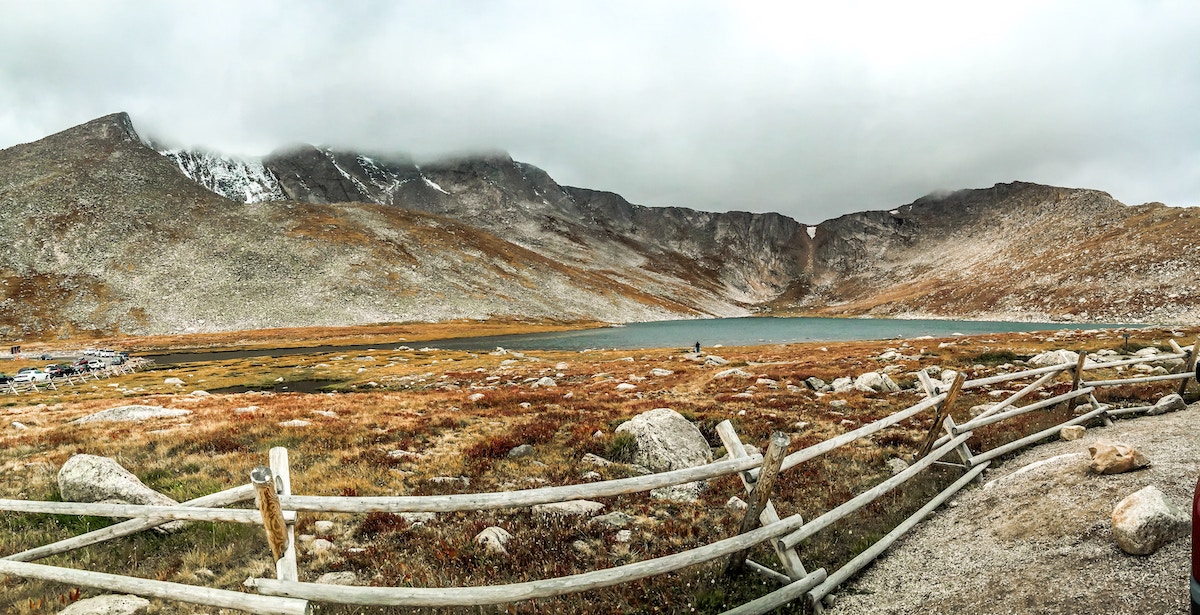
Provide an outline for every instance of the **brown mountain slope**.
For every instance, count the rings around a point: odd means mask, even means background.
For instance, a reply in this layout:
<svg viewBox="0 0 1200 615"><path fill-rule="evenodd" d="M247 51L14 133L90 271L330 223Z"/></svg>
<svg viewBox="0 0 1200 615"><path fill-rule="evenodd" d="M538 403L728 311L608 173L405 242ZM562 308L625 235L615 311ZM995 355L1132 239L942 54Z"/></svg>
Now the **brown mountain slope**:
<svg viewBox="0 0 1200 615"><path fill-rule="evenodd" d="M372 204L317 205L284 201L246 205L228 201L184 177L171 162L139 141L126 116L118 113L26 145L0 150L0 239L7 247L0 256L0 336L12 338L118 331L142 333L244 329L291 325L339 325L374 322L483 318L496 315L615 320L650 319L695 314L689 307L639 291L607 277L565 265L476 229L446 218Z"/></svg>
<svg viewBox="0 0 1200 615"><path fill-rule="evenodd" d="M793 305L823 314L1096 321L1197 321L1199 258L1194 237L1200 229L1200 211L1153 204L1132 207L1121 204L1103 192L1014 183L981 190L960 191L941 199L923 199L894 211L854 214L821 224L816 235L816 291Z"/></svg>

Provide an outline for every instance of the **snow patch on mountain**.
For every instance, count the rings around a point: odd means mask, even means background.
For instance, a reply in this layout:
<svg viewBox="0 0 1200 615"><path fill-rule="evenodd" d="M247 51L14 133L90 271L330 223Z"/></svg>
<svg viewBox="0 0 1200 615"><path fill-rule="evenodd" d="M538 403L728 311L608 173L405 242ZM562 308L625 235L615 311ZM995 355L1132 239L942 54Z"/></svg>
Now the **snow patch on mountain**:
<svg viewBox="0 0 1200 615"><path fill-rule="evenodd" d="M233 158L206 152L172 149L159 152L175 163L186 176L212 191L234 201L244 203L254 203L285 200L285 196L277 179L264 165L261 159L251 158Z"/></svg>

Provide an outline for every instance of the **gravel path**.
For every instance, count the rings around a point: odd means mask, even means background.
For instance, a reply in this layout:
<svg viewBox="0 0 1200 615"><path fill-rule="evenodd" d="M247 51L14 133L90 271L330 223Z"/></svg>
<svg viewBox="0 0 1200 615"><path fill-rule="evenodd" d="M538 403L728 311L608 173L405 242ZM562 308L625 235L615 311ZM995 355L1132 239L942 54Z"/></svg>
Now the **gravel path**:
<svg viewBox="0 0 1200 615"><path fill-rule="evenodd" d="M1149 485L1156 485L1172 501L1189 512L1200 469L1200 406L1200 402L1176 413L1118 421L1111 427L1090 428L1082 440L1054 442L1032 448L984 472L982 487L963 492L894 546L859 578L840 587L831 615L965 613L973 615L1030 613L1183 614L1189 611L1188 591L1190 540L1186 538L1170 543L1152 556L1130 556L1116 547L1111 530L1111 510L1122 498ZM1125 474L1102 476L1089 472L1087 446L1099 438L1123 441L1143 451L1153 461L1150 468Z"/></svg>

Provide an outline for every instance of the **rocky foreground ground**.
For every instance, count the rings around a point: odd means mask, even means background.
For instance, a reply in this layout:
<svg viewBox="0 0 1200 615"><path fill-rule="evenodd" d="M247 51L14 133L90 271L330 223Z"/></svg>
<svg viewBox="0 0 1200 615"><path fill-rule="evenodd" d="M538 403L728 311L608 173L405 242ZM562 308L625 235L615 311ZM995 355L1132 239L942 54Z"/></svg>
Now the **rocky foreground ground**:
<svg viewBox="0 0 1200 615"><path fill-rule="evenodd" d="M1112 426L1089 428L1082 440L1053 442L1032 448L985 471L982 487L962 493L893 548L859 579L842 588L831 612L837 615L967 613L980 615L1105 613L1112 614L1183 614L1189 611L1190 540L1176 539L1150 555L1130 555L1119 548L1113 536L1112 515L1114 507L1128 495L1152 485L1188 512L1200 470L1200 404L1191 404L1186 411L1119 421ZM1090 471L1087 447L1102 438L1132 444L1152 461L1148 467L1132 472L1103 476Z"/></svg>

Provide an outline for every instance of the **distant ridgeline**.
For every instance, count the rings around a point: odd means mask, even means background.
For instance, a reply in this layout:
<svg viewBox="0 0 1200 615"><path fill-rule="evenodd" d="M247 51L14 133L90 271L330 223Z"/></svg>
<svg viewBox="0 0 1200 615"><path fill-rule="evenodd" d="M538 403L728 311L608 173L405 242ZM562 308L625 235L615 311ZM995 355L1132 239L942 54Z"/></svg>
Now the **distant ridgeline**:
<svg viewBox="0 0 1200 615"><path fill-rule="evenodd" d="M542 170L496 152L419 164L406 156L341 152L304 145L281 150L262 159L237 159L206 152L155 149L140 138L126 114L110 115L27 144L0 150L0 279L0 335L12 338L99 333L155 333L498 317L526 317L624 322L769 312L1044 321L1199 322L1194 282L1200 270L1191 242L1200 224L1196 211L1152 204L1128 208L1102 192L1017 183L927 197L889 211L867 211L808 226L780 214L723 213L634 205L616 194L559 185Z"/></svg>

